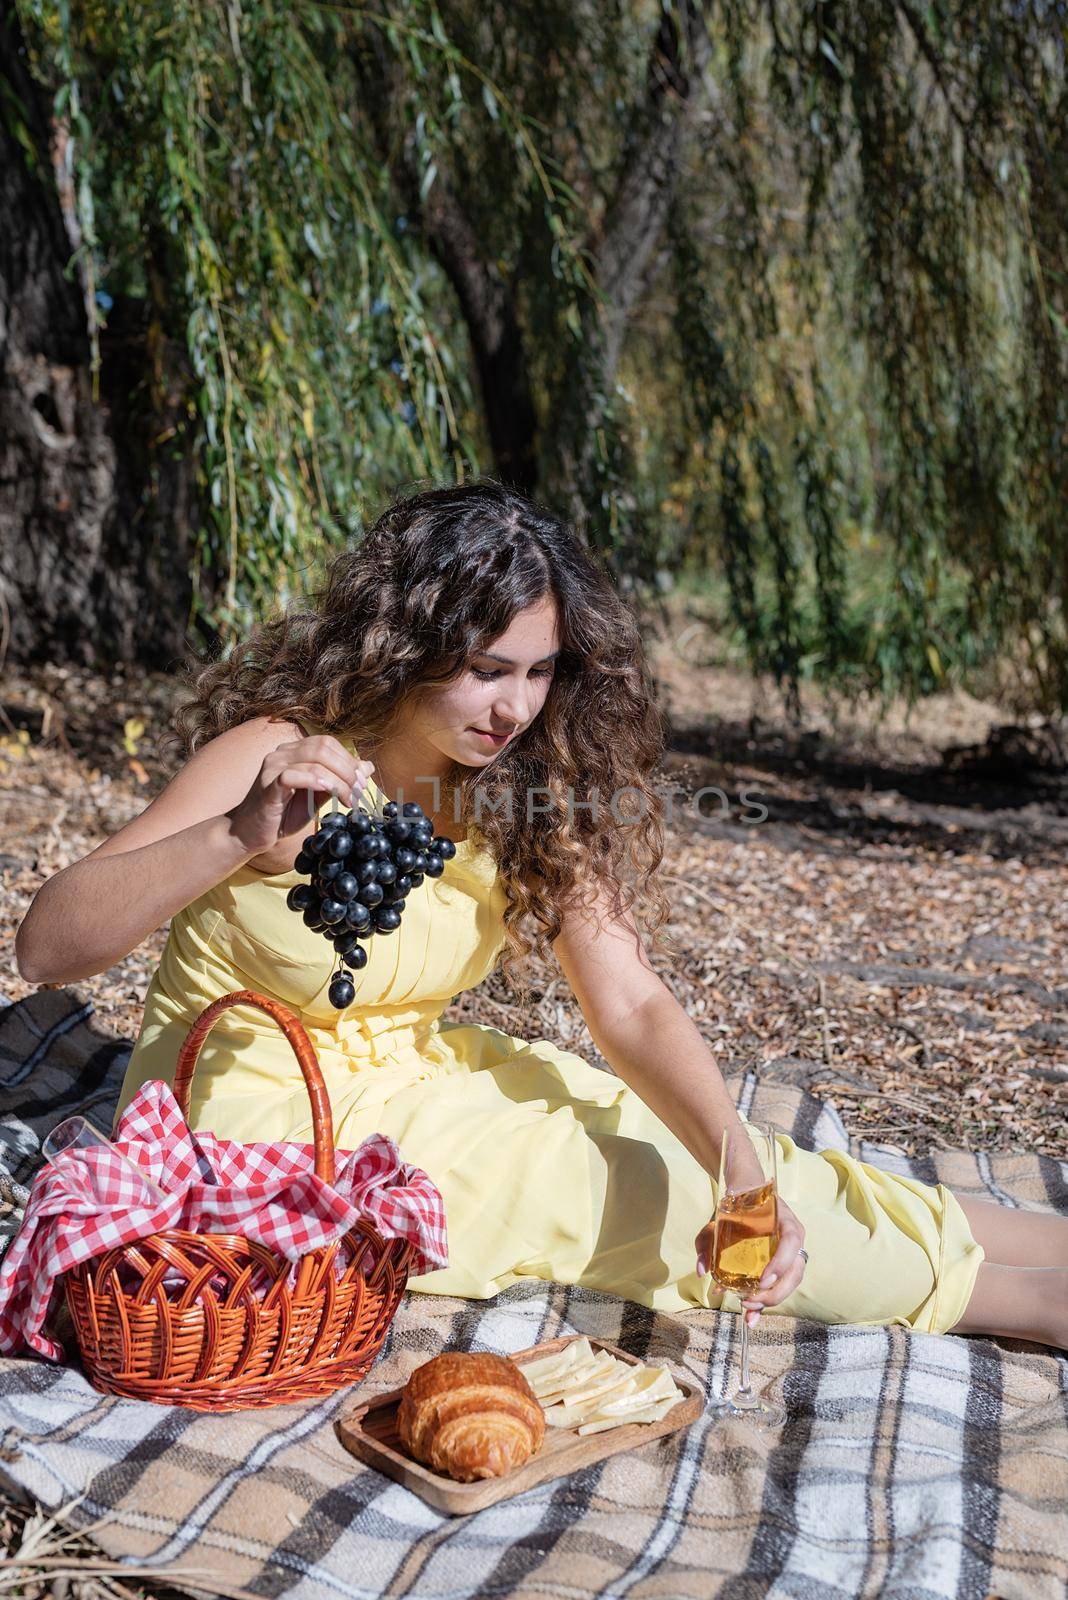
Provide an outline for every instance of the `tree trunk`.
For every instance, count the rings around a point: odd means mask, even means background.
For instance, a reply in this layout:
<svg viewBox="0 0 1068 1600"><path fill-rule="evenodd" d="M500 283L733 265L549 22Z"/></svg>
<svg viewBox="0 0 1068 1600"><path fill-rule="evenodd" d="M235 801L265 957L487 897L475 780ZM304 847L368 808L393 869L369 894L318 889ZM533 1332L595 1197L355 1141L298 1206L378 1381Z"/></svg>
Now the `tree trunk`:
<svg viewBox="0 0 1068 1600"><path fill-rule="evenodd" d="M707 0L681 0L680 6L664 10L649 53L644 94L631 108L625 145L613 193L592 252L597 281L604 297L603 306L585 310L583 339L570 349L553 411L555 430L547 440L551 491L579 529L592 538L597 518L590 512L600 499L595 457L603 411L602 397L613 393L625 333L633 311L667 258L662 237L679 174L683 133L703 97L703 78L711 56ZM636 545L625 552L625 564L649 580L646 556Z"/></svg>
<svg viewBox="0 0 1068 1600"><path fill-rule="evenodd" d="M457 199L447 173L440 170L423 206L422 219L427 235L453 285L467 325L483 397L484 411L497 473L501 480L529 495L538 486L537 420L513 283L506 280L496 265L485 260L470 221Z"/></svg>
<svg viewBox="0 0 1068 1600"><path fill-rule="evenodd" d="M100 393L94 400L86 287L82 270L63 275L77 242L76 225L60 161L53 170L52 131L39 88L29 73L21 32L10 0L0 0L0 69L6 81L0 96L0 601L3 609L0 661L61 660L88 666L124 661L167 668L185 654L190 595L189 557L192 469L182 430L172 432L172 453L155 462L150 438L169 423L140 393L147 372L144 304L117 300L100 339Z"/></svg>

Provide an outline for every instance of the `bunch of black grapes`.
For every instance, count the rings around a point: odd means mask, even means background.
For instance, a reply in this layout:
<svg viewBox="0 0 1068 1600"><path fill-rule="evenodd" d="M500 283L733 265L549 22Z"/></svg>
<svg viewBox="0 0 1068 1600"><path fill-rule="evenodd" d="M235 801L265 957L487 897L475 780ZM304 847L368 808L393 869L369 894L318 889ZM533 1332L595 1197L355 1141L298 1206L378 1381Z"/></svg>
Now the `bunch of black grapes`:
<svg viewBox="0 0 1068 1600"><path fill-rule="evenodd" d="M446 862L457 853L453 840L434 834L432 824L417 802L386 802L380 819L360 808L346 813L339 810L326 814L315 832L304 839L294 862L295 871L310 876L311 882L295 885L286 897L289 908L301 913L306 925L328 938L344 964L358 972L369 959L364 943L373 933L389 934L398 928L407 894L427 877L440 878ZM340 1010L352 1003L356 987L341 966L330 983L329 1002Z"/></svg>

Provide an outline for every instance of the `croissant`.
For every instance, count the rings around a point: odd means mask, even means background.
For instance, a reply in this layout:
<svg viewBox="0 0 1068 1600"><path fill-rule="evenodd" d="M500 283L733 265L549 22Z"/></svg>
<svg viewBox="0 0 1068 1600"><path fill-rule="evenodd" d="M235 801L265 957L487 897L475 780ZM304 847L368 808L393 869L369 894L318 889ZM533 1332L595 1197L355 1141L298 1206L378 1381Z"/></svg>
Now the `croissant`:
<svg viewBox="0 0 1068 1600"><path fill-rule="evenodd" d="M400 1440L415 1459L462 1482L505 1475L540 1450L546 1430L543 1408L517 1364L495 1353L445 1352L423 1363L410 1374L398 1406L397 1427Z"/></svg>

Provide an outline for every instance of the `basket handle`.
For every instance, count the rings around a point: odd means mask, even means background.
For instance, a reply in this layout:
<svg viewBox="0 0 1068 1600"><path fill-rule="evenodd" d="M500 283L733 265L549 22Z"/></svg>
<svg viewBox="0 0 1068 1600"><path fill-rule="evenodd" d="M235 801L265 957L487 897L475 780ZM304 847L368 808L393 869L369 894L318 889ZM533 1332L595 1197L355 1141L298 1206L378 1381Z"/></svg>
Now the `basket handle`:
<svg viewBox="0 0 1068 1600"><path fill-rule="evenodd" d="M178 1105L184 1117L188 1117L191 1081L200 1049L210 1029L226 1010L239 1004L251 1005L266 1013L282 1030L292 1047L303 1075L311 1104L314 1148L314 1172L324 1182L332 1183L335 1175L335 1153L331 1105L314 1049L303 1026L296 1015L276 1000L247 989L232 992L218 999L205 1009L190 1029L179 1050L173 1090Z"/></svg>

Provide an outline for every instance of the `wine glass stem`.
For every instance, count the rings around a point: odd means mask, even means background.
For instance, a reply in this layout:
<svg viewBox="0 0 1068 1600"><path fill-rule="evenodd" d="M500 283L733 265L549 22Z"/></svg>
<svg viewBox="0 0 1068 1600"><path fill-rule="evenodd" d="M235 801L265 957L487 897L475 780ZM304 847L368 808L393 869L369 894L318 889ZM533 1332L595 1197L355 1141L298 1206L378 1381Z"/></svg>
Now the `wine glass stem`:
<svg viewBox="0 0 1068 1600"><path fill-rule="evenodd" d="M737 1394L747 1399L752 1396L749 1356L749 1328L746 1311L743 1305L741 1313L742 1342L741 1347L741 1384Z"/></svg>

